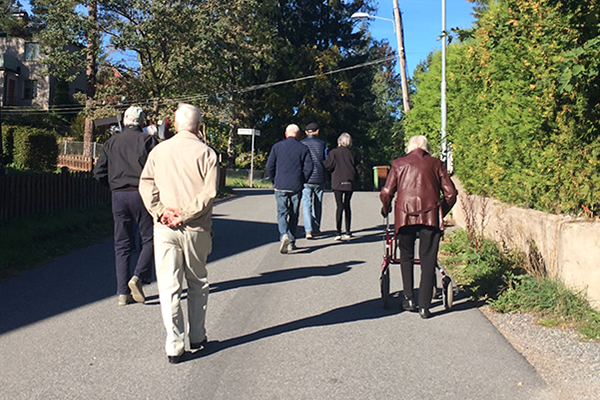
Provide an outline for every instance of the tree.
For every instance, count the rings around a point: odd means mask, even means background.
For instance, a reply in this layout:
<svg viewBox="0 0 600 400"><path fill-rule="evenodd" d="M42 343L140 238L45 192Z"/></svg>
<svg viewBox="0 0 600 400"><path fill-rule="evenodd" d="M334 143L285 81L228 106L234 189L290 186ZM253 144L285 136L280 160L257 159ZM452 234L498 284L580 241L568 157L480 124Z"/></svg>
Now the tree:
<svg viewBox="0 0 600 400"><path fill-rule="evenodd" d="M323 126L322 136L335 145L337 136L344 131L352 133L358 151L368 160L383 160L386 146L392 145L393 130L397 130L398 79L391 71L393 65L391 49L386 44L372 41L364 29L356 30L350 15L359 10L372 11L370 0L338 1L306 0L123 0L98 0L97 17L80 7L93 2L36 0L40 15L49 21L50 28L44 36L52 49L59 49L59 43L79 43L79 52L68 54L59 51L51 52L54 70L67 75L85 66L83 56L94 53L98 57L111 53L110 57L101 60L94 102L86 108L98 114L105 113L102 108L122 107L134 103L152 107L151 119L169 117L179 101L194 103L202 109L207 135L225 151L222 139L215 136L227 134L228 165L234 166L237 151L243 148L236 140L238 126L262 129L260 146L268 147L280 138L286 125L293 122L303 125L310 121L317 121ZM135 56L135 62L115 58L118 52L128 57ZM365 65L379 58L387 60L385 64ZM85 45L101 43L99 51Z"/></svg>
<svg viewBox="0 0 600 400"><path fill-rule="evenodd" d="M0 34L11 37L19 37L26 38L31 37L31 30L26 29L29 19L26 12L22 8L20 1L8 0L0 0Z"/></svg>
<svg viewBox="0 0 600 400"><path fill-rule="evenodd" d="M91 144L94 140L93 124L91 114L94 104L96 85L97 59L100 53L100 39L97 0L80 1L74 0L31 0L33 11L37 19L44 22L45 26L39 35L44 52L47 56L46 62L49 68L50 73L63 80L70 81L84 71L86 76L86 91L85 96L86 116L84 142L84 155L90 156L91 152Z"/></svg>

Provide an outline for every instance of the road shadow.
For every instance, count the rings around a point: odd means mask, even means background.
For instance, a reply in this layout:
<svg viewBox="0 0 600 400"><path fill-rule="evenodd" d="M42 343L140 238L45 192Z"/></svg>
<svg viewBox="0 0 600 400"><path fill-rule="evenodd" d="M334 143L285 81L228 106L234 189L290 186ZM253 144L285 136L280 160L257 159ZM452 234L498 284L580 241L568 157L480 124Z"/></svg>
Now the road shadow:
<svg viewBox="0 0 600 400"><path fill-rule="evenodd" d="M335 276L350 271L352 265L364 264L364 261L351 261L342 263L320 266L302 267L265 272L257 276L226 281L210 283L210 293L212 294L228 290L245 287L264 285L303 279L315 276ZM158 295L146 296L146 305L159 305ZM181 301L187 299L187 289L182 289Z"/></svg>
<svg viewBox="0 0 600 400"><path fill-rule="evenodd" d="M364 261L352 261L322 266L318 266L302 267L280 270L266 272L256 276L228 281L218 282L210 284L210 293L215 293L232 289L251 286L256 286L296 280L303 279L315 276L332 276L341 274L350 271L352 265L364 264Z"/></svg>
<svg viewBox="0 0 600 400"><path fill-rule="evenodd" d="M221 341L210 341L203 350L192 353L186 353L183 361L188 361L213 354L223 350L238 346L269 337L306 328L333 325L365 320L369 320L389 317L400 313L399 309L394 310L390 309L386 310L382 308L380 299L373 299L334 309L321 314L293 321L279 325L267 328L241 336Z"/></svg>
<svg viewBox="0 0 600 400"><path fill-rule="evenodd" d="M327 231L323 232L315 239L304 242L300 245L297 252L300 253L305 253L309 254L322 249L333 246L347 246L356 244L360 244L378 242L385 243L385 232L379 231L376 227L363 230L365 232L373 232L368 234L362 233L353 234L352 238L345 240L333 240L337 233L334 231ZM384 250L382 246L381 251L381 255L383 256Z"/></svg>
<svg viewBox="0 0 600 400"><path fill-rule="evenodd" d="M117 308L113 239L111 238L98 245L86 248L33 269L24 271L18 276L0 284L0 335L7 332L104 299L114 297L114 303ZM276 223L265 223L227 219L218 216L213 219L213 230L215 234L213 241L213 251L209 258L209 263L225 257L235 256L248 250L274 242L278 236ZM138 257L135 251L132 258L132 269ZM155 300L150 298L150 304Z"/></svg>

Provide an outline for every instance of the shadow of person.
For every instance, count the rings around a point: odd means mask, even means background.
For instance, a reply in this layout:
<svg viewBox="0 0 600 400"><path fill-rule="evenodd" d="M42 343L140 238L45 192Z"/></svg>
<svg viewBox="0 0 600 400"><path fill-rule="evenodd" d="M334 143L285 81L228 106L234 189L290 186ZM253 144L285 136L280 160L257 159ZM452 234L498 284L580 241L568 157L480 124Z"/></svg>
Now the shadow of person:
<svg viewBox="0 0 600 400"><path fill-rule="evenodd" d="M213 354L223 350L249 343L270 337L306 328L339 324L350 322L383 318L392 316L400 312L400 310L384 310L381 306L381 300L377 298L338 308L316 315L267 328L254 332L222 341L209 341L203 350L192 353L187 353L182 361L188 361Z"/></svg>
<svg viewBox="0 0 600 400"><path fill-rule="evenodd" d="M340 263L323 266L318 266L302 267L272 271L262 273L258 276L213 283L210 284L210 293L215 293L236 288L270 284L303 279L314 276L332 276L341 274L349 271L353 265L363 264L365 261L349 261Z"/></svg>
<svg viewBox="0 0 600 400"><path fill-rule="evenodd" d="M300 267L296 268L272 271L262 273L258 276L227 281L218 282L210 284L210 292L211 294L227 290L244 287L263 285L289 281L303 279L315 276L332 276L341 274L350 271L352 265L364 264L364 261L350 261L341 263L333 264L322 266ZM146 296L146 305L159 305L158 295ZM184 301L187 297L187 289L183 289L180 300Z"/></svg>

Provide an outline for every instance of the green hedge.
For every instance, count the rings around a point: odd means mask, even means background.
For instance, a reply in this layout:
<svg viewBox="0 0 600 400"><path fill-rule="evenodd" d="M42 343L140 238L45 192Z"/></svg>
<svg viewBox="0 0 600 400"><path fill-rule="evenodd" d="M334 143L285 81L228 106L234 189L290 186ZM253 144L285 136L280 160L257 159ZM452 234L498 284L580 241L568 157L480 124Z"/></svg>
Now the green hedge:
<svg viewBox="0 0 600 400"><path fill-rule="evenodd" d="M580 1L505 0L492 5L477 19L472 40L450 46L447 59L448 81L448 136L453 145L455 172L469 192L491 196L507 203L558 213L600 212L600 45L598 13L600 0ZM405 126L407 136L424 133L439 144L439 128L425 119L439 112L439 90L439 58L436 54L425 69L416 75L418 93L413 97L414 107L407 115Z"/></svg>
<svg viewBox="0 0 600 400"><path fill-rule="evenodd" d="M4 147L5 163L21 170L43 171L52 171L56 170L58 153L57 136L54 132L39 128L15 126L3 127L3 143Z"/></svg>
<svg viewBox="0 0 600 400"><path fill-rule="evenodd" d="M5 165L9 165L13 163L14 138L13 134L14 130L14 127L8 126L2 126L2 145L3 161Z"/></svg>

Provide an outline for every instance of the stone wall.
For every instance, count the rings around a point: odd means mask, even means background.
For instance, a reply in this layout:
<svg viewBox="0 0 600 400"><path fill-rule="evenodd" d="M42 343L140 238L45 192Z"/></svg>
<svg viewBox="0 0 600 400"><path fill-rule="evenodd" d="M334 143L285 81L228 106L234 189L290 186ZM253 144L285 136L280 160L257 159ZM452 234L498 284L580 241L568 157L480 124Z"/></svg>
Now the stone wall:
<svg viewBox="0 0 600 400"><path fill-rule="evenodd" d="M549 276L558 278L575 291L584 290L591 305L600 310L600 222L555 215L504 204L492 199L488 199L477 196L467 196L458 179L453 179L459 191L458 201L452 212L452 216L458 226L465 228L468 214L474 215L476 226L480 226L484 215L484 233L509 248L517 248L523 250L532 264L547 272ZM473 213L467 211L472 204Z"/></svg>

